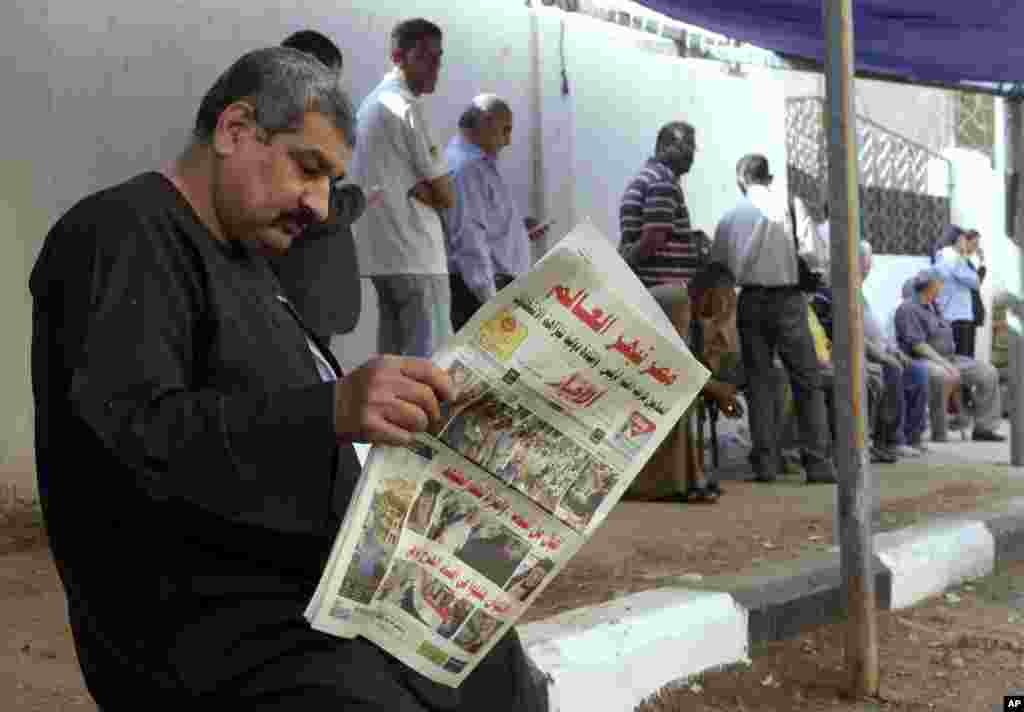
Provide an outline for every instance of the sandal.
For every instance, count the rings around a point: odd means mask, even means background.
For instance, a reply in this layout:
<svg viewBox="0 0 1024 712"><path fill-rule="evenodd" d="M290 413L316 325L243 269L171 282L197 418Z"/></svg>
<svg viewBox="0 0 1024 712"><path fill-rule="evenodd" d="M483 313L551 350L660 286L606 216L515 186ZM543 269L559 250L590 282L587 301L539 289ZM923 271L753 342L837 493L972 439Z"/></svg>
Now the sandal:
<svg viewBox="0 0 1024 712"><path fill-rule="evenodd" d="M713 504L718 501L719 493L714 491L710 486L691 485L686 488L686 492L675 492L664 497L660 497L655 501L662 502L677 502L681 504L689 504L693 502L700 504Z"/></svg>
<svg viewBox="0 0 1024 712"><path fill-rule="evenodd" d="M676 492L653 499L652 501L662 503L715 503L718 499L721 493L720 488L714 487L710 484L702 486L696 485L690 485L685 493L681 492Z"/></svg>
<svg viewBox="0 0 1024 712"><path fill-rule="evenodd" d="M687 489L686 493L681 495L683 501L687 503L704 503L708 504L717 502L720 493L714 491L709 485L690 485Z"/></svg>

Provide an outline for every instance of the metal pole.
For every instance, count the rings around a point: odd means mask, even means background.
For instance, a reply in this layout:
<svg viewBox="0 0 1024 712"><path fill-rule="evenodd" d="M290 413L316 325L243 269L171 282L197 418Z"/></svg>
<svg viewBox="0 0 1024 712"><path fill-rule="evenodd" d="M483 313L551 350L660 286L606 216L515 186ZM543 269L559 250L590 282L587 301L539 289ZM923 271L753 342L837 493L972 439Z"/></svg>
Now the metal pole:
<svg viewBox="0 0 1024 712"><path fill-rule="evenodd" d="M1008 314L1009 332L1010 381L1011 393L1010 413L1011 427L1011 465L1015 467L1024 466L1024 419L1020 405L1024 396L1024 336L1021 332L1021 323L1014 314Z"/></svg>
<svg viewBox="0 0 1024 712"><path fill-rule="evenodd" d="M1009 329L1011 402L1010 407L1011 433L1011 465L1017 467L1024 466L1024 407L1024 354L1024 336L1021 332L1021 325L1016 313L1008 314ZM1024 167L1024 101L1017 97L1006 100L1007 119L1006 124L1007 172L1021 174ZM1021 211L1021 187L1018 183L1012 203L1015 207L1014 213L1010 218L1007 232L1019 237L1024 229L1019 218ZM1020 253L1020 280L1016 297L1024 296L1024 249Z"/></svg>
<svg viewBox="0 0 1024 712"><path fill-rule="evenodd" d="M861 275L859 253L860 229L857 150L853 101L853 38L852 0L823 0L827 52L826 67L826 90L829 119L829 158L830 224L834 321L835 401L846 406L836 408L838 487L837 501L844 601L847 615L845 655L852 693L856 697L878 696L879 670L871 530L872 501L871 472L864 465L866 406L863 321L861 305Z"/></svg>

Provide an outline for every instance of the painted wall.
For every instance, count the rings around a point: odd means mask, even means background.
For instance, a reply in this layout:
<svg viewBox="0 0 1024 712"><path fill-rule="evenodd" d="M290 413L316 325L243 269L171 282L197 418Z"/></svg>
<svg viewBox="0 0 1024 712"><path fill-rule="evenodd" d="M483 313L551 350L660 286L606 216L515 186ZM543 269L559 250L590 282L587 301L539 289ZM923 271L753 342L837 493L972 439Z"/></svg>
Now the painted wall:
<svg viewBox="0 0 1024 712"><path fill-rule="evenodd" d="M948 90L871 80L857 79L855 83L855 101L857 113L877 123L938 153L954 144L955 110L954 93ZM784 74L785 91L788 97L796 98L808 96L825 97L825 79L823 74L804 72L789 72Z"/></svg>
<svg viewBox="0 0 1024 712"><path fill-rule="evenodd" d="M695 125L699 150L692 172L682 180L694 225L713 235L718 219L736 203L735 162L745 153L756 151L766 154L775 170L778 190L785 190L785 123L783 86L778 74L764 69L744 80L727 75L723 63L654 56L624 45L618 39L625 30L588 17L573 18L568 36L568 62L572 83L576 133L575 159L576 199L580 218L590 218L603 233L617 240L619 200L626 184L653 149L658 129L666 122L682 119Z"/></svg>
<svg viewBox="0 0 1024 712"><path fill-rule="evenodd" d="M245 51L277 42L294 30L314 26L335 38L346 55L345 81L356 102L366 95L388 69L388 32L409 13L408 4L397 0L351 3L257 0L243 4L214 0L201 9L182 0L163 3L102 0L85 5L64 0L17 1L0 4L0 80L6 91L0 172L0 312L7 334L0 349L0 468L30 469L32 408L29 383L30 301L27 290L28 275L48 226L82 196L173 159L186 143L199 99L220 72ZM588 17L542 8L531 11L505 0L460 3L421 0L414 10L446 28L445 65L438 93L426 100L434 129L447 141L465 104L477 93L488 90L508 97L516 114L515 141L503 159L503 171L526 212L557 221L546 248L587 216L612 239L617 239L617 205L625 183L651 151L657 130L666 121L684 118L696 124L700 145L697 163L684 184L696 225L709 232L736 198L732 168L742 152L765 151L777 167L784 163L783 92L780 78L766 70L745 81L725 75L723 64L670 58L637 48L636 36ZM376 297L368 282L364 284L364 315L356 331L332 344L349 368L364 360L375 347ZM562 67L569 78L569 96L562 94ZM644 34L643 43L668 42Z"/></svg>

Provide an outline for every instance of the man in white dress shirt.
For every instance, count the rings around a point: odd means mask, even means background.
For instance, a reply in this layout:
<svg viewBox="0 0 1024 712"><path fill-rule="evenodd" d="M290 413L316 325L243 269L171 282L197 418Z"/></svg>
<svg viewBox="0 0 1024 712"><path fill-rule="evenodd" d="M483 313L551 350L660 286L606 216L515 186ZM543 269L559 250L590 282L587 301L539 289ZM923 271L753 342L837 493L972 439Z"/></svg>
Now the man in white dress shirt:
<svg viewBox="0 0 1024 712"><path fill-rule="evenodd" d="M786 199L771 192L772 177L767 159L763 155L749 154L741 159L737 166L738 187L743 195L738 205L723 217L717 228L711 252L711 261L727 264L741 286L737 320L744 368L749 386L750 422L753 445L751 459L757 481L774 481L781 471L776 404L780 391L773 359L778 355L790 378L802 439L802 459L808 483L835 483L835 475L830 453L830 437L821 374L808 321L808 302L799 285L796 245L788 217Z"/></svg>

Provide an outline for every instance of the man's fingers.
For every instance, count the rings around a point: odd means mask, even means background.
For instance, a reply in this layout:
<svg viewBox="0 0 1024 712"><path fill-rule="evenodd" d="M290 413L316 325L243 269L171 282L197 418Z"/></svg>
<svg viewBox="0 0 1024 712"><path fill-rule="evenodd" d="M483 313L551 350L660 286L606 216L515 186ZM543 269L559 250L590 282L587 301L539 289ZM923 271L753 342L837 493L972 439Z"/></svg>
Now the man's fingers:
<svg viewBox="0 0 1024 712"><path fill-rule="evenodd" d="M404 360L400 368L402 374L411 379L429 386L434 392L438 401L443 402L453 400L455 395L450 379L447 373L434 365L426 359L410 358Z"/></svg>
<svg viewBox="0 0 1024 712"><path fill-rule="evenodd" d="M423 432L428 428L431 421L425 411L419 407L404 400L396 398L389 403L378 408L378 415L390 424L410 433Z"/></svg>
<svg viewBox="0 0 1024 712"><path fill-rule="evenodd" d="M412 434L407 430L393 424L382 416L374 414L368 418L365 436L368 442L372 444L402 446L407 445L412 442Z"/></svg>
<svg viewBox="0 0 1024 712"><path fill-rule="evenodd" d="M396 399L414 407L423 413L430 422L437 422L440 418L440 405L434 390L428 385L418 381L407 379L396 385L393 395Z"/></svg>

